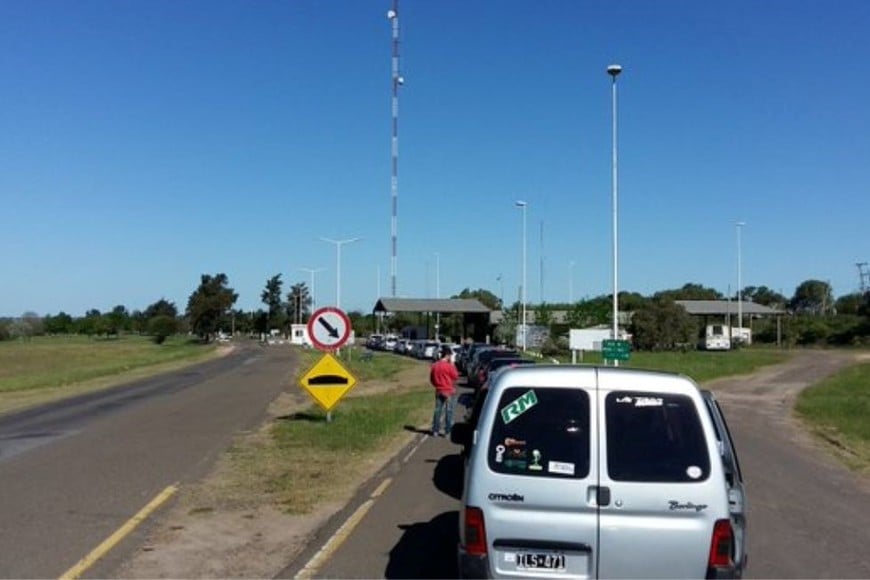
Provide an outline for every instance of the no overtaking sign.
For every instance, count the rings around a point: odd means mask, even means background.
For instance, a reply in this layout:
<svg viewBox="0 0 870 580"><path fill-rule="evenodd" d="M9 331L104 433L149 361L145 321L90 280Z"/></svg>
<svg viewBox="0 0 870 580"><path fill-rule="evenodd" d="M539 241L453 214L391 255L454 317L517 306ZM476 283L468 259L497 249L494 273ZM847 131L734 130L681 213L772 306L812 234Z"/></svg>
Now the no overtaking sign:
<svg viewBox="0 0 870 580"><path fill-rule="evenodd" d="M315 348L324 351L332 351L336 350L346 343L350 336L351 330L351 321L345 312L335 307L325 307L319 309L312 314L307 325L308 335Z"/></svg>

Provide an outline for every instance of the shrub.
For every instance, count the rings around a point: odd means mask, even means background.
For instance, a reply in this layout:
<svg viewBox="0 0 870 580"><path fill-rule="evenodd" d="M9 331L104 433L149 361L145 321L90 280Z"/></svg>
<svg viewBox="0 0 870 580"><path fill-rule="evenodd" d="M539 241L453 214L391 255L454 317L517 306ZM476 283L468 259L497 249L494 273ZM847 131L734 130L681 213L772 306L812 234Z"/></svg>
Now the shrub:
<svg viewBox="0 0 870 580"><path fill-rule="evenodd" d="M177 332L178 324L175 318L164 315L159 315L150 319L148 323L148 331L156 344L161 344L170 336Z"/></svg>

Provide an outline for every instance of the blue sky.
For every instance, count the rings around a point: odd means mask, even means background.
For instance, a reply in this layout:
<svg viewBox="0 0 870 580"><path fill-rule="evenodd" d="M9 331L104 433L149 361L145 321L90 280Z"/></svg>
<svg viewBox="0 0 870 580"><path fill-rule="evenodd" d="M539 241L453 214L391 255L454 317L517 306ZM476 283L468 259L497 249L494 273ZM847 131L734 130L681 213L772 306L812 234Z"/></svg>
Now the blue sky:
<svg viewBox="0 0 870 580"><path fill-rule="evenodd" d="M736 222L741 221L742 285L765 285L788 296L808 278L830 281L837 297L859 289L857 262L870 261L870 1L736 1L400 0L402 86L399 99L398 240L397 295L411 297L449 296L465 288L485 288L513 302L522 279L522 213L513 202L527 200L527 290L529 302L555 302L607 294L612 290L611 217L611 62L624 66L618 81L619 161L619 289L648 294L692 282L735 293L738 275ZM134 311L165 297L183 309L202 274L226 273L243 309L257 309L266 280L280 272L286 285L310 281L314 267L317 304L336 303L336 249L318 238L362 238L342 248L341 307L369 311L378 295L390 295L391 137L391 0L186 1L182 0L0 1L0 315L71 313L123 305Z"/></svg>

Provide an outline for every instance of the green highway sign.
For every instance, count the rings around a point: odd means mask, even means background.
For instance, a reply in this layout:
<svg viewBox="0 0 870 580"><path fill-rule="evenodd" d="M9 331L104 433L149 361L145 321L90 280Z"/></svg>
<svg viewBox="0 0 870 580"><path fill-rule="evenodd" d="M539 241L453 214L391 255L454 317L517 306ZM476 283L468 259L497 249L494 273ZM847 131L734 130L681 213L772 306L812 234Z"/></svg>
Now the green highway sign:
<svg viewBox="0 0 870 580"><path fill-rule="evenodd" d="M629 342L625 340L620 340L606 339L602 341L602 352L604 360L610 360L625 361L629 360L631 348Z"/></svg>

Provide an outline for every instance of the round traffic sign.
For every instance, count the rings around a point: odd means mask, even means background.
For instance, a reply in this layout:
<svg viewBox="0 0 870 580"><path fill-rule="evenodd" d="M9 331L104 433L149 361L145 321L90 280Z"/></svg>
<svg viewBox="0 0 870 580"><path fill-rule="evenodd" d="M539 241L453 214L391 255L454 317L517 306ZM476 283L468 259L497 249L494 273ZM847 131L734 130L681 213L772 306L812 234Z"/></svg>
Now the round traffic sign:
<svg viewBox="0 0 870 580"><path fill-rule="evenodd" d="M307 327L309 337L313 345L320 350L329 351L336 350L346 343L350 336L351 328L351 321L345 312L335 307L323 307L314 312L309 319Z"/></svg>

